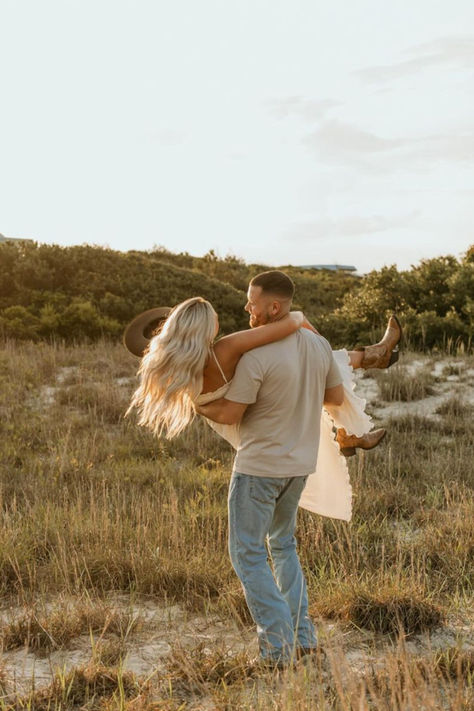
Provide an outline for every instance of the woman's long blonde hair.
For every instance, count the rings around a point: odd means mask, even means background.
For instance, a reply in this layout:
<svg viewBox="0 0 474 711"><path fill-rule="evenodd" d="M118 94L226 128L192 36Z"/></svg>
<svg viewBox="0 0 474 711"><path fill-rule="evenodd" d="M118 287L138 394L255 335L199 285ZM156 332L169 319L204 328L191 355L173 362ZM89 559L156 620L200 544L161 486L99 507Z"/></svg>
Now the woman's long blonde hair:
<svg viewBox="0 0 474 711"><path fill-rule="evenodd" d="M161 435L164 431L168 439L175 437L192 421L195 415L194 401L202 390L203 372L215 336L216 326L216 314L211 304L200 296L183 301L171 311L160 332L151 339L147 350L142 359L138 372L140 383L133 396L126 415L136 406L139 413L139 424L148 428L156 435Z"/></svg>

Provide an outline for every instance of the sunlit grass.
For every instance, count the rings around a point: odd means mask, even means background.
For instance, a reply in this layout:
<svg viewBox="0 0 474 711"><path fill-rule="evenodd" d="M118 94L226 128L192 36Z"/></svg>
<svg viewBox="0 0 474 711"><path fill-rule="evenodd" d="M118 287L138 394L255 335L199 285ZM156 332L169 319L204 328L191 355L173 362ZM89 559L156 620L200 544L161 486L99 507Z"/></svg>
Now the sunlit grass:
<svg viewBox="0 0 474 711"><path fill-rule="evenodd" d="M131 394L137 362L118 344L71 347L6 343L0 353L0 497L3 517L0 532L0 594L25 610L3 627L3 649L21 646L46 650L66 645L78 634L92 633L99 638L92 663L102 670L119 663L126 651L128 617L106 604L107 593L143 594L206 614L213 612L248 625L248 610L227 554L226 496L232 458L230 447L198 419L177 441L157 440L123 416ZM384 446L349 460L354 496L354 516L350 525L300 511L297 534L314 614L393 638L439 627L450 614L464 615L473 592L474 520L472 450L474 438L471 422L454 398L439 411L438 420L419 417L391 418ZM193 695L211 696L219 708L312 710L310 699L318 698L318 709L407 708L420 693L426 708L435 708L435 699L451 698L453 710L468 708L456 689L456 662L429 660L427 673L396 675L394 662L380 676L354 677L346 684L339 680L336 662L332 672L292 672L287 692L280 689L270 698L246 672L250 660L214 649L209 652L175 648L160 687L162 708L186 708ZM113 676L113 691L97 691L92 672L77 671L75 677L64 676L41 696L20 702L32 708L65 708L66 698L59 685L81 686L82 701L95 694L107 708L126 708L132 698L120 693L121 675ZM434 382L426 377L419 386L398 367L389 370L389 398L401 397L402 384L408 400L424 395ZM146 708L151 701L135 679L130 687L134 708ZM66 595L79 601L73 609L62 603L49 609L37 602ZM390 691L399 696L392 707L385 697ZM405 656L398 663L410 667ZM448 683L445 669L453 671Z"/></svg>
<svg viewBox="0 0 474 711"><path fill-rule="evenodd" d="M386 371L377 371L376 376L379 388L380 398L384 401L392 402L395 401L408 402L421 399L433 394L434 390L433 387L435 380L433 376L429 371L424 369L413 375L407 374L402 370L400 366L396 366Z"/></svg>

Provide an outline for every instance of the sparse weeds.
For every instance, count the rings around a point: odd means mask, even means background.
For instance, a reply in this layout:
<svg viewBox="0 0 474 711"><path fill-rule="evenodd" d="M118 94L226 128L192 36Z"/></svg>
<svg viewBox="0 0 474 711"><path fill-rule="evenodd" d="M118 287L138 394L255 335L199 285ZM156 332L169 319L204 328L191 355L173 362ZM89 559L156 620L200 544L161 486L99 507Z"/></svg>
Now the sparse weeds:
<svg viewBox="0 0 474 711"><path fill-rule="evenodd" d="M462 649L458 647L449 647L449 648L437 651L432 657L432 662L435 669L448 679L461 679L474 688L474 649Z"/></svg>
<svg viewBox="0 0 474 711"><path fill-rule="evenodd" d="M227 586L225 590L222 590L216 602L216 611L226 617L231 617L239 623L246 625L252 625L253 621L246 603L242 588L239 582Z"/></svg>
<svg viewBox="0 0 474 711"><path fill-rule="evenodd" d="M41 612L33 607L25 613L3 624L0 634L0 643L3 651L11 650L20 647L25 647L37 651L46 651L64 646L74 638L82 634L94 633L102 636L107 633L116 635L122 640L140 624L139 618L128 612L120 611L99 601L93 603L89 601L83 603L79 601L72 605L68 604L58 605L48 612Z"/></svg>
<svg viewBox="0 0 474 711"><path fill-rule="evenodd" d="M126 654L126 641L124 638L113 636L99 641L93 644L92 651L92 659L94 663L106 666L115 666L121 664Z"/></svg>
<svg viewBox="0 0 474 711"><path fill-rule="evenodd" d="M7 688L7 680L8 676L3 664L0 663L0 696L2 697L6 694Z"/></svg>
<svg viewBox="0 0 474 711"><path fill-rule="evenodd" d="M92 711L98 709L125 708L125 703L131 699L136 698L142 703L147 691L146 687L141 686L133 673L97 664L91 664L86 666L76 668L66 673L57 673L49 686L33 692L23 697L17 698L14 704L9 707L12 711L19 711L24 708L30 711L52 711L56 709L86 708Z"/></svg>
<svg viewBox="0 0 474 711"><path fill-rule="evenodd" d="M444 366L442 370L442 374L444 377L455 376L461 377L466 367L464 361L454 362L448 364Z"/></svg>
<svg viewBox="0 0 474 711"><path fill-rule="evenodd" d="M216 685L220 683L230 685L256 676L256 668L251 662L247 654L243 652L237 653L221 645L210 650L203 642L189 649L175 645L168 657L167 664L169 679L178 681L181 687L187 684L189 691L195 691L208 683Z"/></svg>
<svg viewBox="0 0 474 711"><path fill-rule="evenodd" d="M466 591L472 593L474 589L474 567L472 562L474 558L474 502L472 498L455 504L447 511L430 510L419 516L419 520L422 525L422 532L414 547L414 553L428 571L431 578L438 577L439 587L444 586L445 591L450 593Z"/></svg>
<svg viewBox="0 0 474 711"><path fill-rule="evenodd" d="M74 384L60 390L57 400L60 405L82 409L88 412L93 412L94 417L105 423L116 424L122 419L127 406L127 399L125 395L118 386L114 386L113 382L108 383L94 383Z"/></svg>
<svg viewBox="0 0 474 711"><path fill-rule="evenodd" d="M361 680L367 705L359 707L365 709L377 709L377 711L401 711L405 709L425 709L429 711L438 711L443 708L452 711L467 711L472 708L473 694L472 683L463 684L461 678L447 678L440 670L434 657L410 657L403 646L386 658L384 662L367 671ZM357 707L350 706L351 711Z"/></svg>
<svg viewBox="0 0 474 711"><path fill-rule="evenodd" d="M395 367L385 372L378 371L376 375L381 399L388 402L398 401L409 402L422 399L434 393L434 378L428 370L424 369L413 375L409 375L399 367Z"/></svg>
<svg viewBox="0 0 474 711"><path fill-rule="evenodd" d="M474 410L473 406L466 402L465 402L463 398L458 396L452 396L440 405L435 411L434 413L455 419L468 417L472 416Z"/></svg>

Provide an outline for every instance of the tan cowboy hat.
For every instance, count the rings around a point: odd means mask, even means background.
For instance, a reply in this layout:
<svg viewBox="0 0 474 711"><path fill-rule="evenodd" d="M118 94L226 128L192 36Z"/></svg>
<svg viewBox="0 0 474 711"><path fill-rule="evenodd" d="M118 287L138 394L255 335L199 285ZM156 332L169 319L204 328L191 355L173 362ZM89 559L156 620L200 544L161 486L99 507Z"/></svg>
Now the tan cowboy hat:
<svg viewBox="0 0 474 711"><path fill-rule="evenodd" d="M123 337L123 343L129 352L138 357L141 358L155 332L164 322L171 311L171 307L157 307L143 312L136 316L125 329Z"/></svg>

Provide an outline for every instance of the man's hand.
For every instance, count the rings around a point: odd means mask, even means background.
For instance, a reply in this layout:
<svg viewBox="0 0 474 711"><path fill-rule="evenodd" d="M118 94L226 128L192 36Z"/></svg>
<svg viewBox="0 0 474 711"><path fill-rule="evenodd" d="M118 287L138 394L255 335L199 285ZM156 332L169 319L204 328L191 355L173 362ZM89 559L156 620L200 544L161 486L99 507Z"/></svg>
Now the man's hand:
<svg viewBox="0 0 474 711"><path fill-rule="evenodd" d="M200 406L196 405L196 412L203 415L214 422L222 424L237 424L241 419L249 404L235 402L222 398Z"/></svg>

